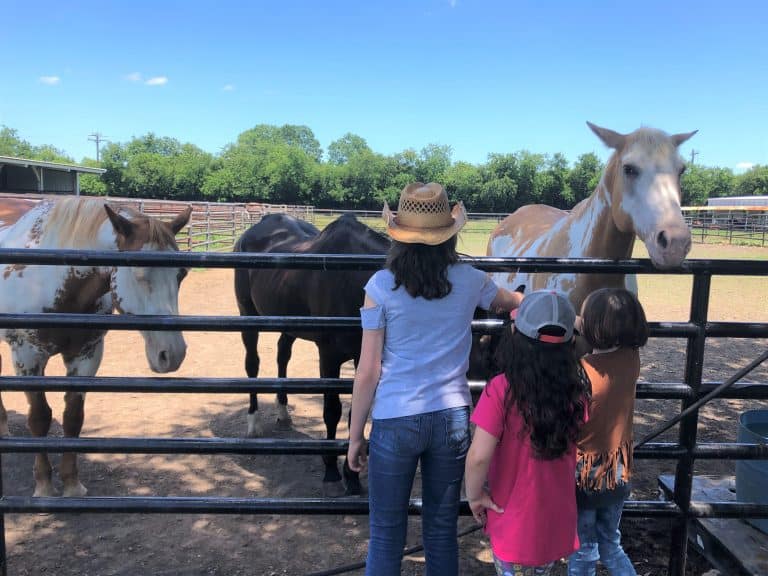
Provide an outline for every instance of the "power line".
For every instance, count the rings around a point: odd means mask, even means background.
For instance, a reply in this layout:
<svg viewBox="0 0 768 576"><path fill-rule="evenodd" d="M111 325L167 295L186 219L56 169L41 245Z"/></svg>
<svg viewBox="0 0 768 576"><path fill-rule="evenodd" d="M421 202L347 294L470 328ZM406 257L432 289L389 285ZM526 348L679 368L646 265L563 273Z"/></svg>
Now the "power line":
<svg viewBox="0 0 768 576"><path fill-rule="evenodd" d="M97 162L100 162L100 142L109 142L100 132L95 132L89 135L89 141L94 141L96 144L96 158Z"/></svg>

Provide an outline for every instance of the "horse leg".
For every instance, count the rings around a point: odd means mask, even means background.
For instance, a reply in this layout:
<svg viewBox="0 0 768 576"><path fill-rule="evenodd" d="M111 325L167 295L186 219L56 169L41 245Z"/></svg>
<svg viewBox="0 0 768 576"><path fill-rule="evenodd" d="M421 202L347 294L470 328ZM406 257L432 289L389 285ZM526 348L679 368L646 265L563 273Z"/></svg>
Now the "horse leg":
<svg viewBox="0 0 768 576"><path fill-rule="evenodd" d="M12 358L16 374L20 376L42 376L49 357L46 353L26 343L16 346L12 346ZM25 392L29 407L27 418L28 427L33 436L42 437L47 435L52 421L52 411L47 402L44 392ZM39 452L35 455L34 471L35 487L33 496L51 496L55 494L51 477L52 471L51 466L47 453Z"/></svg>
<svg viewBox="0 0 768 576"><path fill-rule="evenodd" d="M323 493L330 497L337 497L343 495L343 489L337 463L337 454L323 454L323 460L325 467L323 482ZM327 439L331 440L336 438L337 427L341 417L341 404L338 393L324 393L323 418L327 433ZM320 378L339 378L342 362L333 351L324 350L322 346L318 346L320 358Z"/></svg>
<svg viewBox="0 0 768 576"><path fill-rule="evenodd" d="M85 393L79 392L66 392L64 396L65 406L62 425L65 437L79 437L84 419L84 409ZM79 376L95 376L103 356L103 338L90 349L86 355L71 357L64 356L64 363L66 367L68 377ZM63 485L62 492L65 497L81 497L87 495L87 489L80 483L77 462L77 455L73 453L63 453L60 466L60 475Z"/></svg>
<svg viewBox="0 0 768 576"><path fill-rule="evenodd" d="M8 423L7 412L2 401L2 397L0 394L0 436L8 436L10 435Z"/></svg>
<svg viewBox="0 0 768 576"><path fill-rule="evenodd" d="M277 356L278 370L278 378L287 378L287 366L291 357L293 344L296 338L290 335L282 333L278 341L278 352ZM278 392L276 398L276 404L278 412L277 419L277 428L283 430L291 429L292 421L287 409L287 394L284 392Z"/></svg>
<svg viewBox="0 0 768 576"><path fill-rule="evenodd" d="M245 370L249 378L257 378L259 370L260 360L258 354L258 347L259 332L255 330L242 330L241 335L242 341L246 351L245 358ZM258 401L256 393L249 393L249 406L247 420L248 425L247 432L247 437L260 437L264 435L264 427L258 416Z"/></svg>
<svg viewBox="0 0 768 576"><path fill-rule="evenodd" d="M46 399L44 392L25 392L29 407L27 422L32 435L36 437L43 437L48 434L52 419L52 411ZM35 488L33 496L38 497L55 495L52 480L52 470L47 452L38 452L35 456L34 470Z"/></svg>

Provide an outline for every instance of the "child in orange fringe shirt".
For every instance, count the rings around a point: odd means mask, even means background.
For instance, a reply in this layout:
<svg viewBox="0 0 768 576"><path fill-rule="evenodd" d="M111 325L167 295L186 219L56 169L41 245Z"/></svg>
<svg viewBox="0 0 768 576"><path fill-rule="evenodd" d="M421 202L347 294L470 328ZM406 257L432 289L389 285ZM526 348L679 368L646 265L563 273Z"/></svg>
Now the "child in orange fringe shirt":
<svg viewBox="0 0 768 576"><path fill-rule="evenodd" d="M649 330L644 311L636 296L627 290L607 288L592 292L583 303L581 333L594 350L581 360L591 384L592 394L588 420L581 429L577 443L577 489L579 549L570 556L568 563L568 576L595 576L598 558L612 576L636 576L636 572L621 545L619 525L624 502L628 498L632 466L632 432L636 384L640 370L639 348L647 342Z"/></svg>

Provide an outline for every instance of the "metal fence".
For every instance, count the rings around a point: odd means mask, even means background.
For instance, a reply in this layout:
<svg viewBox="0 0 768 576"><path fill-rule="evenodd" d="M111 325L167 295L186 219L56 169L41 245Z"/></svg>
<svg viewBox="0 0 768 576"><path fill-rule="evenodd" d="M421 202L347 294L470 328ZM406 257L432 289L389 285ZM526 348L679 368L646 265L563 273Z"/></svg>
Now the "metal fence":
<svg viewBox="0 0 768 576"><path fill-rule="evenodd" d="M693 241L701 243L722 243L768 247L768 208L756 206L709 206L707 207L686 207L682 209L686 222L691 229Z"/></svg>
<svg viewBox="0 0 768 576"><path fill-rule="evenodd" d="M768 447L758 444L697 442L698 409L682 420L677 442L653 442L636 450L637 459L677 459L673 501L627 501L624 509L627 516L673 518L669 574L679 576L685 573L689 519L704 517L733 518L768 517L768 505L743 502L707 502L690 500L695 459L768 459ZM363 498L342 499L302 498L121 497L56 498L3 495L0 482L0 573L6 575L8 566L5 542L5 515L11 513L52 513L75 512L99 513L278 514L368 514L368 501ZM638 383L639 398L681 399L684 410L719 384L701 381L706 337L768 338L768 323L709 322L707 317L711 275L768 275L768 262L752 261L688 261L678 270L663 273L692 275L694 279L689 321L651 323L651 336L688 339L684 381L679 383ZM378 270L383 263L383 256L325 255L110 252L51 250L1 249L0 264L205 267L220 268L296 268L329 270L350 269ZM222 438L21 438L0 437L0 454L14 452L47 452L173 454L301 454L346 453L347 443L341 440L293 440ZM330 391L349 394L353 383L348 379L192 378L24 377L0 376L0 391L62 391L211 393L282 392L303 394ZM359 326L359 318L175 316L123 316L76 314L0 314L0 327L15 328L81 327L111 329L237 331L248 326L267 331L307 329L343 330ZM571 272L594 273L599 272L660 274L648 260L613 261L589 259L467 258L463 260L488 271ZM768 384L746 384L733 386L722 397L768 399ZM500 330L499 321L475 321L472 328L479 331ZM421 514L421 500L412 499L409 514ZM473 392L479 392L484 383L473 382ZM464 501L461 514L470 514Z"/></svg>

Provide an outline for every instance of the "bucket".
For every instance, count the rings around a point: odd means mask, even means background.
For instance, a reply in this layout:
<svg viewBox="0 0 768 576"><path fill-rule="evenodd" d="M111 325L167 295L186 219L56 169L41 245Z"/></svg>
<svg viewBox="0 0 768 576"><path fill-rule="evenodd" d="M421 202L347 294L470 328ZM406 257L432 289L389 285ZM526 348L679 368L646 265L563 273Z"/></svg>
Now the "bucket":
<svg viewBox="0 0 768 576"><path fill-rule="evenodd" d="M736 496L738 501L763 504L768 504L768 460L736 460ZM768 410L750 410L742 413L739 418L738 442L761 444L768 444ZM768 535L768 519L745 519L751 524Z"/></svg>

